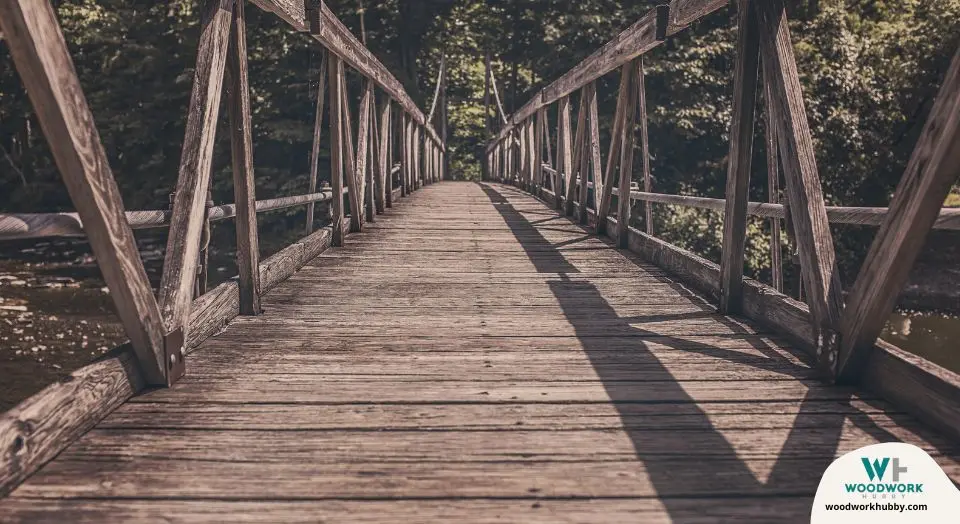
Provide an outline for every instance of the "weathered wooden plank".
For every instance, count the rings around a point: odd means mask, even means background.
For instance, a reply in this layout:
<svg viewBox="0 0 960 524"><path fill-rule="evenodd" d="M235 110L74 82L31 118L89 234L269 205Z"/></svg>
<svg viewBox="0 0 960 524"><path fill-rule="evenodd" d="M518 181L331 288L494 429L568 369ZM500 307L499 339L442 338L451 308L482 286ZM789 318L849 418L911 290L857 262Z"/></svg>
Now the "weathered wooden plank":
<svg viewBox="0 0 960 524"><path fill-rule="evenodd" d="M639 90L642 86L640 79L642 72L642 65L639 59L624 66L624 73L628 75L627 87L628 91L626 98L622 124L619 131L621 135L618 210L617 218L618 224L617 245L622 248L627 248L629 243L629 224L631 216L631 203L630 194L633 171L635 134L638 96Z"/></svg>
<svg viewBox="0 0 960 524"><path fill-rule="evenodd" d="M746 243L747 204L749 199L749 185L752 166L754 131L754 119L759 67L759 30L754 10L749 0L743 0L738 5L738 37L734 84L733 107L730 128L730 138L723 224L722 255L720 265L720 311L727 314L738 314L742 308L742 290L744 258Z"/></svg>
<svg viewBox="0 0 960 524"><path fill-rule="evenodd" d="M643 177L643 187L645 192L652 192L652 180L650 164L651 153L649 149L648 122L645 86L645 74L643 64L643 58L641 55L640 62L640 69L638 93L639 118ZM644 205L645 232L649 235L653 235L653 209L651 203L647 202Z"/></svg>
<svg viewBox="0 0 960 524"><path fill-rule="evenodd" d="M24 83L71 199L84 223L86 233L127 335L131 340L146 380L153 384L166 383L163 354L163 322L131 230L125 219L122 200L71 59L54 12L49 2L19 1L0 2L0 17L5 40Z"/></svg>
<svg viewBox="0 0 960 524"><path fill-rule="evenodd" d="M230 44L227 61L228 91L228 102L231 130L231 145L234 191L236 206L236 225L238 277L241 314L255 315L260 312L259 251L253 159L252 129L247 68L247 51L245 29L244 7L241 1L234 5ZM316 165L319 147L319 121L316 125L310 194L316 191ZM313 202L308 205L309 226L312 226ZM320 101L317 116L321 117L322 105Z"/></svg>
<svg viewBox="0 0 960 524"><path fill-rule="evenodd" d="M939 210L960 173L960 49L955 54L923 130L890 205L890 210L875 237L852 290L842 317L836 375L842 380L855 381L862 371L870 352L907 280L908 274L922 248Z"/></svg>
<svg viewBox="0 0 960 524"><path fill-rule="evenodd" d="M358 176L357 166L358 158L354 146L353 123L350 107L350 99L345 75L340 75L340 91L341 123L344 129L343 138L343 150L341 154L344 160L344 176L348 187L349 214L350 218L349 222L350 232L358 232L362 230L364 217L362 210L363 194L361 181Z"/></svg>
<svg viewBox="0 0 960 524"><path fill-rule="evenodd" d="M614 184L614 167L619 164L616 160L620 153L621 143L623 136L622 131L624 124L627 99L629 94L630 78L629 65L625 65L621 68L617 102L613 126L611 130L611 142L609 148L602 181L600 185L600 196L597 208L597 233L602 235L606 232L612 197L612 192Z"/></svg>
<svg viewBox="0 0 960 524"><path fill-rule="evenodd" d="M324 48L322 54L318 85L316 108L314 120L313 139L312 143L310 160L309 193L316 193L319 166L320 146L325 101L327 96L325 92L327 81L328 54ZM310 234L313 230L315 218L315 207L313 203L307 205L305 234Z"/></svg>
<svg viewBox="0 0 960 524"><path fill-rule="evenodd" d="M192 300L200 247L201 230L204 226L204 219L211 169L214 142L230 38L233 0L207 0L204 9L196 64L173 208L158 299L166 326L170 331L179 328L187 321Z"/></svg>
<svg viewBox="0 0 960 524"><path fill-rule="evenodd" d="M6 504L16 516L14 522L33 522L65 518L71 522L86 524L112 520L131 521L139 519L164 521L182 519L192 522L219 521L227 515L251 523L315 523L318 519L330 521L348 521L366 524L387 520L408 522L445 520L486 524L502 522L507 514L510 519L532 524L556 523L558 514L571 521L586 524L605 524L611 522L642 522L654 524L667 524L675 521L694 522L710 519L737 522L762 519L774 513L783 521L802 520L808 516L812 500L806 497L765 497L677 498L670 502L671 514L666 514L660 501L650 498L561 500L540 498L536 493L530 493L527 498L508 500L456 499L422 500L345 500L265 501L135 500L109 500L105 501L13 499Z"/></svg>
<svg viewBox="0 0 960 524"><path fill-rule="evenodd" d="M342 80L344 75L343 65L339 57L330 56L329 75L330 96L331 160L331 185L334 197L332 201L331 215L333 236L332 243L335 246L343 245L343 236L342 232L344 227L343 194L344 162L343 153L345 145L343 121L342 100L343 96L341 89L343 84Z"/></svg>
<svg viewBox="0 0 960 524"><path fill-rule="evenodd" d="M829 378L835 375L836 357L834 336L839 327L842 304L842 290L835 258L834 248L815 159L813 144L808 123L783 1L754 2L760 29L760 45L764 67L764 81L770 85L770 95L784 169L788 201L792 210L791 219L799 250L802 276L807 300L814 318L822 351L818 352L819 365Z"/></svg>
<svg viewBox="0 0 960 524"><path fill-rule="evenodd" d="M663 20L657 16L657 9L652 9L629 27L566 73L546 87L512 116L509 123L499 135L498 140L515 125L543 107L553 103L591 82L647 53L664 40L657 35L671 35L675 34L701 18L710 14L726 5L728 0L673 0L669 3L667 27L657 27Z"/></svg>
<svg viewBox="0 0 960 524"><path fill-rule="evenodd" d="M775 204L780 204L778 142L772 115L773 111L769 91L769 84L763 83L765 108L764 112L765 134L765 152L768 184L767 188L768 202ZM769 219L770 235L771 276L773 289L783 292L783 278L781 232L781 224L778 218ZM828 207L828 218L830 218L830 211Z"/></svg>
<svg viewBox="0 0 960 524"><path fill-rule="evenodd" d="M372 112L371 107L375 103L372 83L368 81L364 89L358 115L358 127L357 144L355 168L356 184L358 188L358 207L352 208L351 213L359 218L361 226L371 217L368 208L372 203L369 199L369 186L372 167L369 161L370 145L370 124Z"/></svg>
<svg viewBox="0 0 960 524"><path fill-rule="evenodd" d="M0 457L0 495L6 495L30 475L54 457L70 443L93 427L97 422L119 406L145 386L136 361L130 348L120 348L98 361L77 370L61 381L51 385L0 416L0 442L4 443ZM7 37L14 33L5 26L4 30Z"/></svg>

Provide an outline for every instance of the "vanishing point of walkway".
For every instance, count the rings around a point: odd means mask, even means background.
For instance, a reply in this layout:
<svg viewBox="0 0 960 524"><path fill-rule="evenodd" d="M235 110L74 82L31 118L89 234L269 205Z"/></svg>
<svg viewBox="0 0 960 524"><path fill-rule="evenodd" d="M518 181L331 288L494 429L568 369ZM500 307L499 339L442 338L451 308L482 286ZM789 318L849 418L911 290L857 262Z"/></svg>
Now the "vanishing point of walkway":
<svg viewBox="0 0 960 524"><path fill-rule="evenodd" d="M142 394L118 409L0 503L2 517L70 522L146 520L303 522L332 521L632 522L807 521L819 477L834 457L867 444L904 439L929 451L954 480L960 478L957 447L881 401L852 389L822 385L797 351L752 324L725 317L656 268L598 239L526 194L508 186L446 182L427 187L400 202L363 233L349 236L345 247L328 250L264 298L265 315L235 319L223 333L205 342L188 360L188 376L171 388Z"/></svg>

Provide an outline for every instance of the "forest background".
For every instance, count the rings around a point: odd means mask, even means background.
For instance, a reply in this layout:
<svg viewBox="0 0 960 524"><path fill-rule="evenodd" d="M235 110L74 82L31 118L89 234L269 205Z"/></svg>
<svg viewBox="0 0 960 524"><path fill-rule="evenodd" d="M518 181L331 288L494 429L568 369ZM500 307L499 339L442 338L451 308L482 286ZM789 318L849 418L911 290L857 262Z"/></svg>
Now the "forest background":
<svg viewBox="0 0 960 524"><path fill-rule="evenodd" d="M953 54L960 43L960 0L787 0L791 28L825 196L829 205L886 206L899 179ZM498 129L495 108L484 117L484 57L488 52L507 115L649 10L658 2L614 0L330 0L327 4L358 37L363 29L369 48L392 70L421 108L428 106L442 55L448 66L451 175L460 179L480 179L480 157L489 134L487 119ZM177 174L199 30L200 1L62 0L54 3L128 210L166 208ZM735 10L731 5L672 38L645 57L651 162L655 191L722 198L726 175L735 39ZM250 6L247 10L257 192L258 198L305 193L321 54L319 43L291 31L277 17ZM66 211L72 207L5 45L0 42L0 212ZM656 234L718 261L723 216L715 212L656 205ZM875 229L834 226L843 279L851 282ZM302 232L303 209L261 216L261 234L267 251ZM225 131L226 111L221 112L212 183L216 203L232 202L228 135ZM752 220L747 250L747 273L769 279L768 223ZM618 78L614 72L599 83L602 142L607 143ZM762 125L758 126L751 200L767 200ZM232 224L216 227L215 246L232 245ZM322 142L320 178L329 180L329 153L326 139ZM946 204L960 205L956 188ZM936 255L957 258L950 249Z"/></svg>

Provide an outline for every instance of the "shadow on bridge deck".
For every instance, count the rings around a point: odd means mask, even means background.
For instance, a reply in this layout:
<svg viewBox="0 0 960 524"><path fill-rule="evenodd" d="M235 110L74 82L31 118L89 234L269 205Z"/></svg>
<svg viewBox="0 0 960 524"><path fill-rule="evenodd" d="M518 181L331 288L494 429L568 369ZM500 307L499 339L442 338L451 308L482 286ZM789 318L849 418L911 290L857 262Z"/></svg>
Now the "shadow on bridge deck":
<svg viewBox="0 0 960 524"><path fill-rule="evenodd" d="M498 184L438 183L412 195L342 247L329 250L264 298L265 315L239 319L188 357L188 376L170 389L147 392L120 408L0 503L0 514L13 520L33 518L99 522L105 520L282 521L647 522L808 521L811 501L821 473L835 456L872 443L905 440L927 449L954 479L960 478L957 446L876 399L849 388L824 386L790 345L754 325L716 314L711 306L653 266L594 237L523 192Z"/></svg>

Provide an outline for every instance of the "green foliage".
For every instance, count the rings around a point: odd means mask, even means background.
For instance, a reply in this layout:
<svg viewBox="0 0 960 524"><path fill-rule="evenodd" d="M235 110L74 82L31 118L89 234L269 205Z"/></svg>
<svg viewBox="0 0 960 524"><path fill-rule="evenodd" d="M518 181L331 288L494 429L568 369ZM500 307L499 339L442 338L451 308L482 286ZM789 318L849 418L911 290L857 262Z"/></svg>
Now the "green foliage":
<svg viewBox="0 0 960 524"><path fill-rule="evenodd" d="M841 205L887 205L904 168L951 57L960 42L960 0L800 0L789 2L792 36L827 203ZM504 107L510 113L658 3L618 0L333 0L327 4L359 38L362 18L369 48L394 72L420 107L429 108L441 55L448 65L450 156L453 177L478 179L483 151L488 138L487 117L497 123L496 108L484 113L484 54L489 51ZM62 0L56 8L111 163L128 208L163 208L175 183L198 39L199 0ZM725 8L671 38L645 58L652 172L656 191L722 198L725 184L736 34L733 8ZM267 198L306 190L320 59L319 44L291 30L275 16L251 5L247 7L250 74L258 197ZM4 44L0 46L0 209L13 212L72 208ZM717 214L657 205L655 225L656 233L717 261L722 220ZM217 202L233 201L226 116L223 110L215 151L213 190ZM835 230L842 269L848 275L855 270L873 232L865 227ZM747 273L767 279L769 272L768 224L751 221ZM619 75L612 73L599 81L601 147L607 147ZM762 118L755 147L751 199L767 200ZM279 231L299 222L300 209L263 219L265 231ZM327 130L321 148L321 179L329 177ZM361 84L350 74L351 93L357 98ZM954 194L947 204L960 205ZM549 116L555 126L555 108Z"/></svg>

